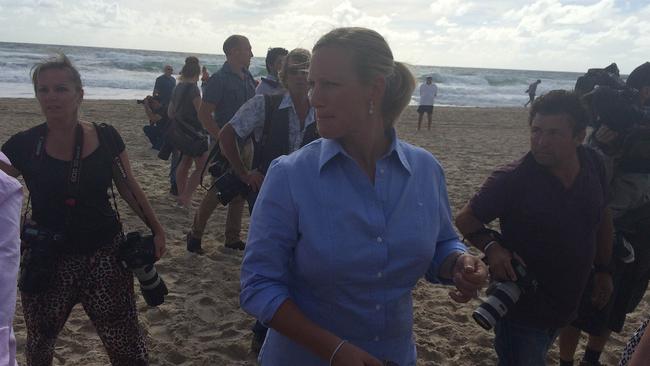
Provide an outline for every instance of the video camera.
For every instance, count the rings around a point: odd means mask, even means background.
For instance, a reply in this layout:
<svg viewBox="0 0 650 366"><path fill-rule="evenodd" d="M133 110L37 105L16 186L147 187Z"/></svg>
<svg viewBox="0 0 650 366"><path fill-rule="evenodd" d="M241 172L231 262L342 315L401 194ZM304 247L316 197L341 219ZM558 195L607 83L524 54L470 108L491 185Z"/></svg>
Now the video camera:
<svg viewBox="0 0 650 366"><path fill-rule="evenodd" d="M639 95L637 90L632 88L615 89L608 86L596 86L592 91L584 95L583 98L592 114L592 127L597 128L601 125L605 125L610 129L617 132L623 132L627 131L634 126L650 125L650 111L638 106Z"/></svg>
<svg viewBox="0 0 650 366"><path fill-rule="evenodd" d="M603 124L613 131L620 132L628 131L631 127L646 124L650 125L650 112L638 106L638 90L627 87L625 82L620 77L619 70L615 62L608 66L601 69L595 68L589 69L587 73L577 79L574 89L577 94L581 96L588 107L592 117L591 126L596 129Z"/></svg>

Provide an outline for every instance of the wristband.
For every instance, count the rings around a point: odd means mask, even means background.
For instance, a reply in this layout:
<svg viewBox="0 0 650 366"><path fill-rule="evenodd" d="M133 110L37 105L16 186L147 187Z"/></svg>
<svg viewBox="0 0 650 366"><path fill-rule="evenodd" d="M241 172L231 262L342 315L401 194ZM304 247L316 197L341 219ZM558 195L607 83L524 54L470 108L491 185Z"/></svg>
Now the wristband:
<svg viewBox="0 0 650 366"><path fill-rule="evenodd" d="M341 340L336 347L331 356L329 361L329 365L332 366L333 360L336 354L340 349L343 345L343 344L347 342L347 340Z"/></svg>
<svg viewBox="0 0 650 366"><path fill-rule="evenodd" d="M487 252L489 248L495 244L498 244L498 242L493 240L493 241L488 242L484 247L483 249L483 253L487 255Z"/></svg>

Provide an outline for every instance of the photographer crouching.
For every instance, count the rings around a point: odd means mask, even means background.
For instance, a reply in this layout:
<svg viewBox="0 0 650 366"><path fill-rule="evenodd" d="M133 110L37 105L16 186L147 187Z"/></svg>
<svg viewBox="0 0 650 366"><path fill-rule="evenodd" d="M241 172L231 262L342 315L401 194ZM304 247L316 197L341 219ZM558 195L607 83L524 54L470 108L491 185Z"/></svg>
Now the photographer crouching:
<svg viewBox="0 0 650 366"><path fill-rule="evenodd" d="M150 124L143 127L143 131L152 144L152 148L159 151L164 141L164 135L169 123L167 112L167 107L160 102L160 96L156 94L153 96L147 95L144 99L135 101L139 104L142 104Z"/></svg>
<svg viewBox="0 0 650 366"><path fill-rule="evenodd" d="M590 335L580 366L599 366L601 355L608 341L612 331L618 333L622 331L627 314L635 310L646 291L650 276L650 63L646 62L638 67L630 74L625 83L605 83L584 96L594 117L593 130L588 143L600 151L608 169L609 185L608 189L609 197L608 203L614 222L615 236L612 260L608 266L594 269L593 280L605 273L611 274L613 285L612 295L600 300L604 295L596 287L587 286L580 306L578 319L560 333L560 365L565 366L573 365L574 356L582 330Z"/></svg>
<svg viewBox="0 0 650 366"><path fill-rule="evenodd" d="M179 160L179 155L178 151L165 141L165 136L167 132L170 122L168 115L168 106L161 103L161 97L157 92L152 96L148 96L141 100L135 101L139 104L142 104L149 121L149 124L143 127L143 131L152 144L152 149L159 151L158 157L164 160L168 160L171 156L169 177L170 181L170 193L175 196L179 194L176 183L176 170Z"/></svg>
<svg viewBox="0 0 650 366"><path fill-rule="evenodd" d="M529 113L531 150L523 158L498 169L492 174L456 218L456 225L467 241L485 253L493 281L499 281L485 303L476 312L474 317L484 329L495 327L495 346L500 366L546 366L546 356L560 329L574 320L580 299L593 265L602 266L609 264L612 238L612 224L609 212L606 208L606 181L603 162L594 150L582 145L588 121L587 113L578 96L564 90L556 90L547 93L534 101ZM501 234L484 227L496 218L500 221Z"/></svg>
<svg viewBox="0 0 650 366"><path fill-rule="evenodd" d="M149 365L144 335L138 323L133 284L133 275L121 262L130 263L133 271L143 270L147 275L145 284L140 277L142 291L152 289L149 280L159 279L150 266L165 253L165 234L146 197L133 176L123 140L113 127L105 124L98 125L79 120L79 110L84 94L79 72L63 54L33 66L32 77L35 93L46 122L14 135L2 147L2 152L9 158L11 165L0 162L0 169L14 177L23 176L30 195L31 219L24 222L22 229L23 249L19 285L27 333L25 348L26 363L31 366L51 366L57 337L64 326L73 307L80 302L96 328L113 365ZM109 194L113 181L124 199L154 233L143 240L124 241L119 215L111 206L117 208L114 193L112 205ZM125 252L135 252L140 255L134 258ZM155 290L164 290L159 281ZM145 268L135 266L146 261ZM160 301L162 292L158 292L156 300Z"/></svg>

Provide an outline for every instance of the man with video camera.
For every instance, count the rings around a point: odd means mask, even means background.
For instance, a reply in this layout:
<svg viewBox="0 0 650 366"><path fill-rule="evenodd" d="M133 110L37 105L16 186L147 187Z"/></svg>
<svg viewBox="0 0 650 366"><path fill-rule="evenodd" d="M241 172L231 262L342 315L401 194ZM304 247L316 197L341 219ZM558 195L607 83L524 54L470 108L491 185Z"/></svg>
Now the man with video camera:
<svg viewBox="0 0 650 366"><path fill-rule="evenodd" d="M612 226L610 214L606 207L606 180L603 162L594 150L582 145L588 120L587 113L576 94L562 90L555 90L547 93L534 101L529 113L531 150L522 159L496 169L456 218L456 226L468 242L485 253L493 280L511 284L511 288L519 289L522 294L509 298L511 291L501 297L506 309L494 309L486 302L492 323L479 323L485 328L495 327L495 346L500 366L522 365L529 366L546 365L546 355L560 330L574 319L582 293L593 265L600 266L610 263ZM496 218L500 221L501 234L484 227ZM525 268L525 280L530 286L524 284L519 268Z"/></svg>
<svg viewBox="0 0 650 366"><path fill-rule="evenodd" d="M627 314L635 310L646 291L650 274L650 123L648 108L650 101L650 63L646 62L635 69L628 77L625 84L621 82L599 87L585 95L594 116L594 131L590 137L589 144L596 147L602 154L608 168L609 188L608 206L612 213L616 233L614 242L613 257L610 265L600 270L613 274L613 292L603 301L596 301L602 295L596 288L587 287L580 306L578 319L569 327L564 328L560 335L560 366L571 366L582 330L590 335L580 366L601 366L599 359L612 332L621 332Z"/></svg>

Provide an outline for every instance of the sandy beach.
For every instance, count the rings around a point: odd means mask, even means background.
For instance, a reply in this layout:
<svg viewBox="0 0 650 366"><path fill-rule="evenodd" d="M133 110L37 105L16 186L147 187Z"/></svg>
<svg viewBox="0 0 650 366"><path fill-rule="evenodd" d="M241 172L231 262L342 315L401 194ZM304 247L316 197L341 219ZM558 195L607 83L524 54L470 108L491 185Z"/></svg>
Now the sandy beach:
<svg viewBox="0 0 650 366"><path fill-rule="evenodd" d="M106 122L116 127L124 139L134 172L167 232L167 255L156 265L171 292L163 305L156 308L147 307L137 288L140 319L147 335L152 365L256 365L256 359L249 351L252 324L254 320L239 308L239 267L243 252L223 248L223 228L226 210L221 207L211 217L203 241L205 256L189 255L185 248L184 236L191 223L193 211L176 207L169 191L167 162L159 160L142 132L146 120L143 108L132 100L115 101L91 100L82 104L82 119L95 122ZM417 114L411 106L404 114L397 128L399 136L406 141L431 151L444 166L453 213L458 212L492 170L497 166L516 159L528 150L527 110L523 108L435 108L433 130L416 132ZM480 328L471 318L471 313L479 303L477 299L467 304L457 304L448 297L448 288L430 284L421 279L413 294L415 306L415 335L418 351L418 365L496 365L496 355L492 347L493 334ZM81 308L77 305L60 335L56 347L54 365L74 365L97 366L108 364L108 359L93 326ZM0 99L0 142L4 143L12 134L43 122L38 106L34 99ZM650 312L650 296L648 292L637 311L629 316L622 334L614 335L600 360L606 365L616 365L622 348L633 331ZM18 342L20 364L24 364L23 351L26 333L19 299L14 325ZM120 212L128 230L143 229L144 225L120 201ZM558 364L558 351L555 345L549 355L549 365ZM194 197L194 208L200 202L203 192L200 187ZM245 238L249 216L245 212L242 237ZM576 357L581 357L585 342L583 338Z"/></svg>

